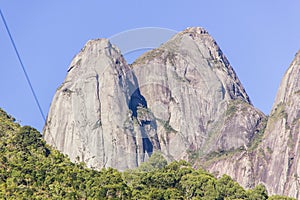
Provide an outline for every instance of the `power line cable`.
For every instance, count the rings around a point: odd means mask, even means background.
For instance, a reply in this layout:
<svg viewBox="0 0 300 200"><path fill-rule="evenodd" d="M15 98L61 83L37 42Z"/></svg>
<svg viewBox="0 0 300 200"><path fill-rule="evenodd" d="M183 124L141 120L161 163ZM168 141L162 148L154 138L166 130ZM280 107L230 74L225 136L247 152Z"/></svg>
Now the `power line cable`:
<svg viewBox="0 0 300 200"><path fill-rule="evenodd" d="M0 8L0 14L3 22L5 26L7 32L9 36L11 42L13 46L17 56L22 69L24 73L26 79L31 91L37 106L44 121L46 124L46 119L42 109L40 105L39 101L32 85L29 77L26 70L16 46L10 31L9 29L3 13L2 12ZM54 139L52 135L50 133L49 135L51 136L53 143L54 147L57 149L57 147Z"/></svg>
<svg viewBox="0 0 300 200"><path fill-rule="evenodd" d="M30 88L30 89L40 113L45 123L46 121L46 119L36 94L31 82L21 58L16 46L13 38L9 29L3 13L2 12L0 8L0 14L3 22L5 26L7 32L9 36L9 37L14 49L17 56L22 69L28 84Z"/></svg>

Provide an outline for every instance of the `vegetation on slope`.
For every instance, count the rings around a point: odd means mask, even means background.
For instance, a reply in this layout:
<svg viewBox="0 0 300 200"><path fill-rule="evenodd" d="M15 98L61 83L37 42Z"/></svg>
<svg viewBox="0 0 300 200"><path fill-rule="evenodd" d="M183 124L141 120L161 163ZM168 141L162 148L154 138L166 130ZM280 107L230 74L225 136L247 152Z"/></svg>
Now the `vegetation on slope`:
<svg viewBox="0 0 300 200"><path fill-rule="evenodd" d="M27 126L22 127L10 116L0 109L0 199L221 199L274 199L291 199L284 197L276 196L268 197L267 191L263 185L258 185L252 190L245 190L241 186L226 175L219 179L217 179L202 169L195 170L187 162L183 161L175 162L168 164L164 158L158 153L154 153L147 163L143 163L139 168L127 171L122 173L114 169L104 169L97 171L86 168L83 163L75 164L71 162L66 156L55 150L46 144L37 130Z"/></svg>

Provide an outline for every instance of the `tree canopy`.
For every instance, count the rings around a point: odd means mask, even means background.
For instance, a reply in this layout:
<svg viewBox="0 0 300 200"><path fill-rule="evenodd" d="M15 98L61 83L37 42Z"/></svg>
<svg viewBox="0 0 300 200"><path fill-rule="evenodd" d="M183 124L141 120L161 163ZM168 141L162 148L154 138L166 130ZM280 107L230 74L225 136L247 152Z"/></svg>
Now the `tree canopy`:
<svg viewBox="0 0 300 200"><path fill-rule="evenodd" d="M224 175L219 179L202 169L193 169L190 164L184 161L176 161L168 164L162 155L157 152L152 155L147 162L143 163L138 168L120 172L114 169L110 168L99 171L86 168L83 163L72 163L68 157L46 144L37 130L28 126L23 127L16 123L13 117L8 115L0 108L0 199L209 199L221 200L224 199L247 199L251 200L258 199L292 199L292 198L277 196L269 196L265 186L261 185L257 185L254 189L246 190L228 176Z"/></svg>

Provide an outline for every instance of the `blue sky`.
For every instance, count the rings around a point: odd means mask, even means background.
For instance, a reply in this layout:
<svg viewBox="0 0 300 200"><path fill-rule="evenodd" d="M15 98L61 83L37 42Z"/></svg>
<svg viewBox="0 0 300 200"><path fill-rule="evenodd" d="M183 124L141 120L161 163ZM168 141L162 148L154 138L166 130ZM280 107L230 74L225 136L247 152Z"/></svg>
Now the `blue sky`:
<svg viewBox="0 0 300 200"><path fill-rule="evenodd" d="M194 0L176 1L166 0L162 1L154 0L103 1L95 0L79 1L63 0L42 1L34 0L21 1L13 0L1 0L0 8L4 14L26 68L43 110L46 115L57 87L64 81L69 63L89 39L102 38L108 38L123 31L144 27L161 27L179 31L191 26L200 26L206 28L215 39L229 60L250 97L254 105L265 113L269 114L281 79L296 53L300 48L300 1L296 0L283 1L279 0L224 0ZM10 42L2 21L0 21L0 106L24 125L30 125L41 131L44 122L38 110Z"/></svg>

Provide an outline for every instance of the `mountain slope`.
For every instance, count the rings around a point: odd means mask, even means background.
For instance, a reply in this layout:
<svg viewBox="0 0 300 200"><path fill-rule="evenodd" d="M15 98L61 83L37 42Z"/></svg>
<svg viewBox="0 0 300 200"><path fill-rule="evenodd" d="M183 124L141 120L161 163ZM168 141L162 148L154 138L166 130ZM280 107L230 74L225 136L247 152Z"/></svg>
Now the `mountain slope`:
<svg viewBox="0 0 300 200"><path fill-rule="evenodd" d="M272 193L286 194L295 197L300 198L300 181L299 177L300 171L300 153L300 105L300 51L299 51L283 78L272 109L269 121L268 122L263 141L260 147L266 155L265 159L269 164L260 171L263 176L259 177L259 180L265 183ZM263 164L263 160L258 160L258 165Z"/></svg>
<svg viewBox="0 0 300 200"><path fill-rule="evenodd" d="M300 100L299 96L300 86L300 52L298 52L294 60L285 74L280 85L264 134L259 138L255 148L229 155L210 162L207 167L210 171L220 174L228 174L244 186L249 187L253 186L258 183L264 183L268 189L273 194L283 194L295 197L300 199L300 182L299 178L300 168L300 149L299 145L300 141Z"/></svg>

